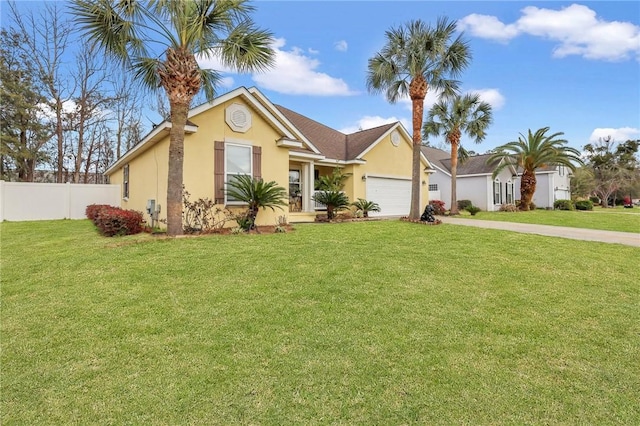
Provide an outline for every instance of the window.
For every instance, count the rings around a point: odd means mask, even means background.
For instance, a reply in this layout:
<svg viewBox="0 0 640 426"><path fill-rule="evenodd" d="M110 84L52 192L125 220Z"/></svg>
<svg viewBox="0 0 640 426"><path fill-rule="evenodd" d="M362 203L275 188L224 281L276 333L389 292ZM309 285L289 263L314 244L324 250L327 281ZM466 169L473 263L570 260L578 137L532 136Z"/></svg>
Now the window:
<svg viewBox="0 0 640 426"><path fill-rule="evenodd" d="M123 168L123 198L128 200L129 196L129 164L126 164Z"/></svg>
<svg viewBox="0 0 640 426"><path fill-rule="evenodd" d="M428 186L428 190L431 191L438 191L438 184L429 184Z"/></svg>
<svg viewBox="0 0 640 426"><path fill-rule="evenodd" d="M493 184L493 200L494 204L502 204L502 195L501 184L499 179L496 179Z"/></svg>
<svg viewBox="0 0 640 426"><path fill-rule="evenodd" d="M226 144L225 155L225 182L232 182L235 176L242 175L252 175L252 147L245 145ZM225 200L229 203L238 203L238 200L233 198L227 194L227 199Z"/></svg>
<svg viewBox="0 0 640 426"><path fill-rule="evenodd" d="M505 185L506 201L504 201L508 204L513 204L514 202L514 196L513 198L514 190L514 185L513 183L510 179Z"/></svg>

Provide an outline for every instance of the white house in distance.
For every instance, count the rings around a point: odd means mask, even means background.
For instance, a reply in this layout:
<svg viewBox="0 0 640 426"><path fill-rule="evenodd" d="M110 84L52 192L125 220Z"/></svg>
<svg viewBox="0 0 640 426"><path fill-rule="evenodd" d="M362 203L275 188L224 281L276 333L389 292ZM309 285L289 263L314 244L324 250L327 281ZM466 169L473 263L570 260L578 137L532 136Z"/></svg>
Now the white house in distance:
<svg viewBox="0 0 640 426"><path fill-rule="evenodd" d="M485 211L498 211L501 204L512 203L521 198L520 189L520 172L511 167L506 168L493 180L492 175L497 164L487 164L490 154L470 156L464 163L458 163L457 178L457 200L469 200L476 206ZM536 170L537 183L533 201L537 208L553 208L554 202L559 199L571 199L570 184L571 173L567 167L558 165L552 165ZM430 147L422 146L422 152L431 164L434 170L429 181L429 200L444 200L446 208L450 208L451 192L451 169L450 152Z"/></svg>
<svg viewBox="0 0 640 426"><path fill-rule="evenodd" d="M457 200L470 200L474 205L485 211L497 211L503 203L515 203L515 186L517 175L516 170L512 167L507 167L493 180L492 175L498 163L488 164L487 161L490 155L482 155L472 156L462 163L458 162L457 173ZM445 202L445 207L449 210L451 199L451 166L450 153L436 148L422 146L422 151L434 169L429 181L429 200L437 199Z"/></svg>
<svg viewBox="0 0 640 426"><path fill-rule="evenodd" d="M570 181L571 175L570 169L562 165L550 165L536 170L536 190L532 200L537 208L553 208L555 201L561 199L571 199ZM520 177L516 179L516 186L518 193L518 200L520 197ZM517 173L520 176L521 172Z"/></svg>

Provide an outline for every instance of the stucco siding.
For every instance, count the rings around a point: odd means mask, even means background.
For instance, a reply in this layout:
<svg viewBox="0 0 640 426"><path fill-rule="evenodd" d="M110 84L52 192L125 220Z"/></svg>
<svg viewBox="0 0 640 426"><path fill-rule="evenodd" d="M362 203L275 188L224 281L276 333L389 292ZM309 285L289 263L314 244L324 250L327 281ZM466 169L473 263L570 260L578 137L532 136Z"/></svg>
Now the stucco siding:
<svg viewBox="0 0 640 426"><path fill-rule="evenodd" d="M401 135L400 143L396 146L392 144L390 135L387 135L378 142L363 158L367 163L354 165L353 170L353 196L356 198L364 198L376 202L376 200L370 198L366 192L366 182L362 176L373 176L385 178L398 178L411 179L412 167L412 159L413 151L412 142ZM424 209L428 201L428 193L429 175L424 171L426 164L421 161L420 172L420 208ZM409 211L405 212L408 216Z"/></svg>

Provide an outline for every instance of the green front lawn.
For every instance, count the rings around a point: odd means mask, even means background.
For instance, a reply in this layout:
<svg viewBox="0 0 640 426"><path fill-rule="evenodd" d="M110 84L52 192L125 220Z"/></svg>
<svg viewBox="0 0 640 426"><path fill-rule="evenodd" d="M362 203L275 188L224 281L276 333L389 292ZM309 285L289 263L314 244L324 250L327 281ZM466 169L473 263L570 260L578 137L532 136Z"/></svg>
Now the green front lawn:
<svg viewBox="0 0 640 426"><path fill-rule="evenodd" d="M640 207L629 209L620 208L610 209L605 209L595 206L593 211L568 211L539 209L526 212L479 212L474 217L465 212L461 212L461 217L482 220L489 220L536 224L615 231L640 233Z"/></svg>
<svg viewBox="0 0 640 426"><path fill-rule="evenodd" d="M84 424L222 425L245 424L635 424L640 416L640 290L637 266L639 248L448 225L426 226L397 221L299 225L288 234L217 236L171 239L142 235L109 239L98 236L89 221L1 223L2 308L0 315L2 380L0 384L1 424Z"/></svg>

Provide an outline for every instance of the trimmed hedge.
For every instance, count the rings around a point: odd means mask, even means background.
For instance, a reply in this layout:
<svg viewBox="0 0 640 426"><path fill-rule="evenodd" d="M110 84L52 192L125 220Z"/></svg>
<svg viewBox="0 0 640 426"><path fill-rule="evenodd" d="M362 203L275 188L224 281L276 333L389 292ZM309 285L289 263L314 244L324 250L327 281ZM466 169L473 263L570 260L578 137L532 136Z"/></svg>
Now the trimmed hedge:
<svg viewBox="0 0 640 426"><path fill-rule="evenodd" d="M582 210L584 211L593 210L594 203L590 200L581 200L575 202L575 206L576 210Z"/></svg>
<svg viewBox="0 0 640 426"><path fill-rule="evenodd" d="M555 201L553 207L558 210L574 210L574 206L572 201L567 199L560 199Z"/></svg>
<svg viewBox="0 0 640 426"><path fill-rule="evenodd" d="M458 210L466 210L473 205L471 200L458 200L457 203Z"/></svg>
<svg viewBox="0 0 640 426"><path fill-rule="evenodd" d="M120 208L107 205L89 205L86 210L86 215L96 226L102 235L107 236L133 235L142 232L144 219L142 213L134 210L125 210Z"/></svg>
<svg viewBox="0 0 640 426"><path fill-rule="evenodd" d="M113 208L112 206L104 204L92 204L87 206L85 211L86 217L90 220L95 224L96 224L96 220L101 210L107 208Z"/></svg>

